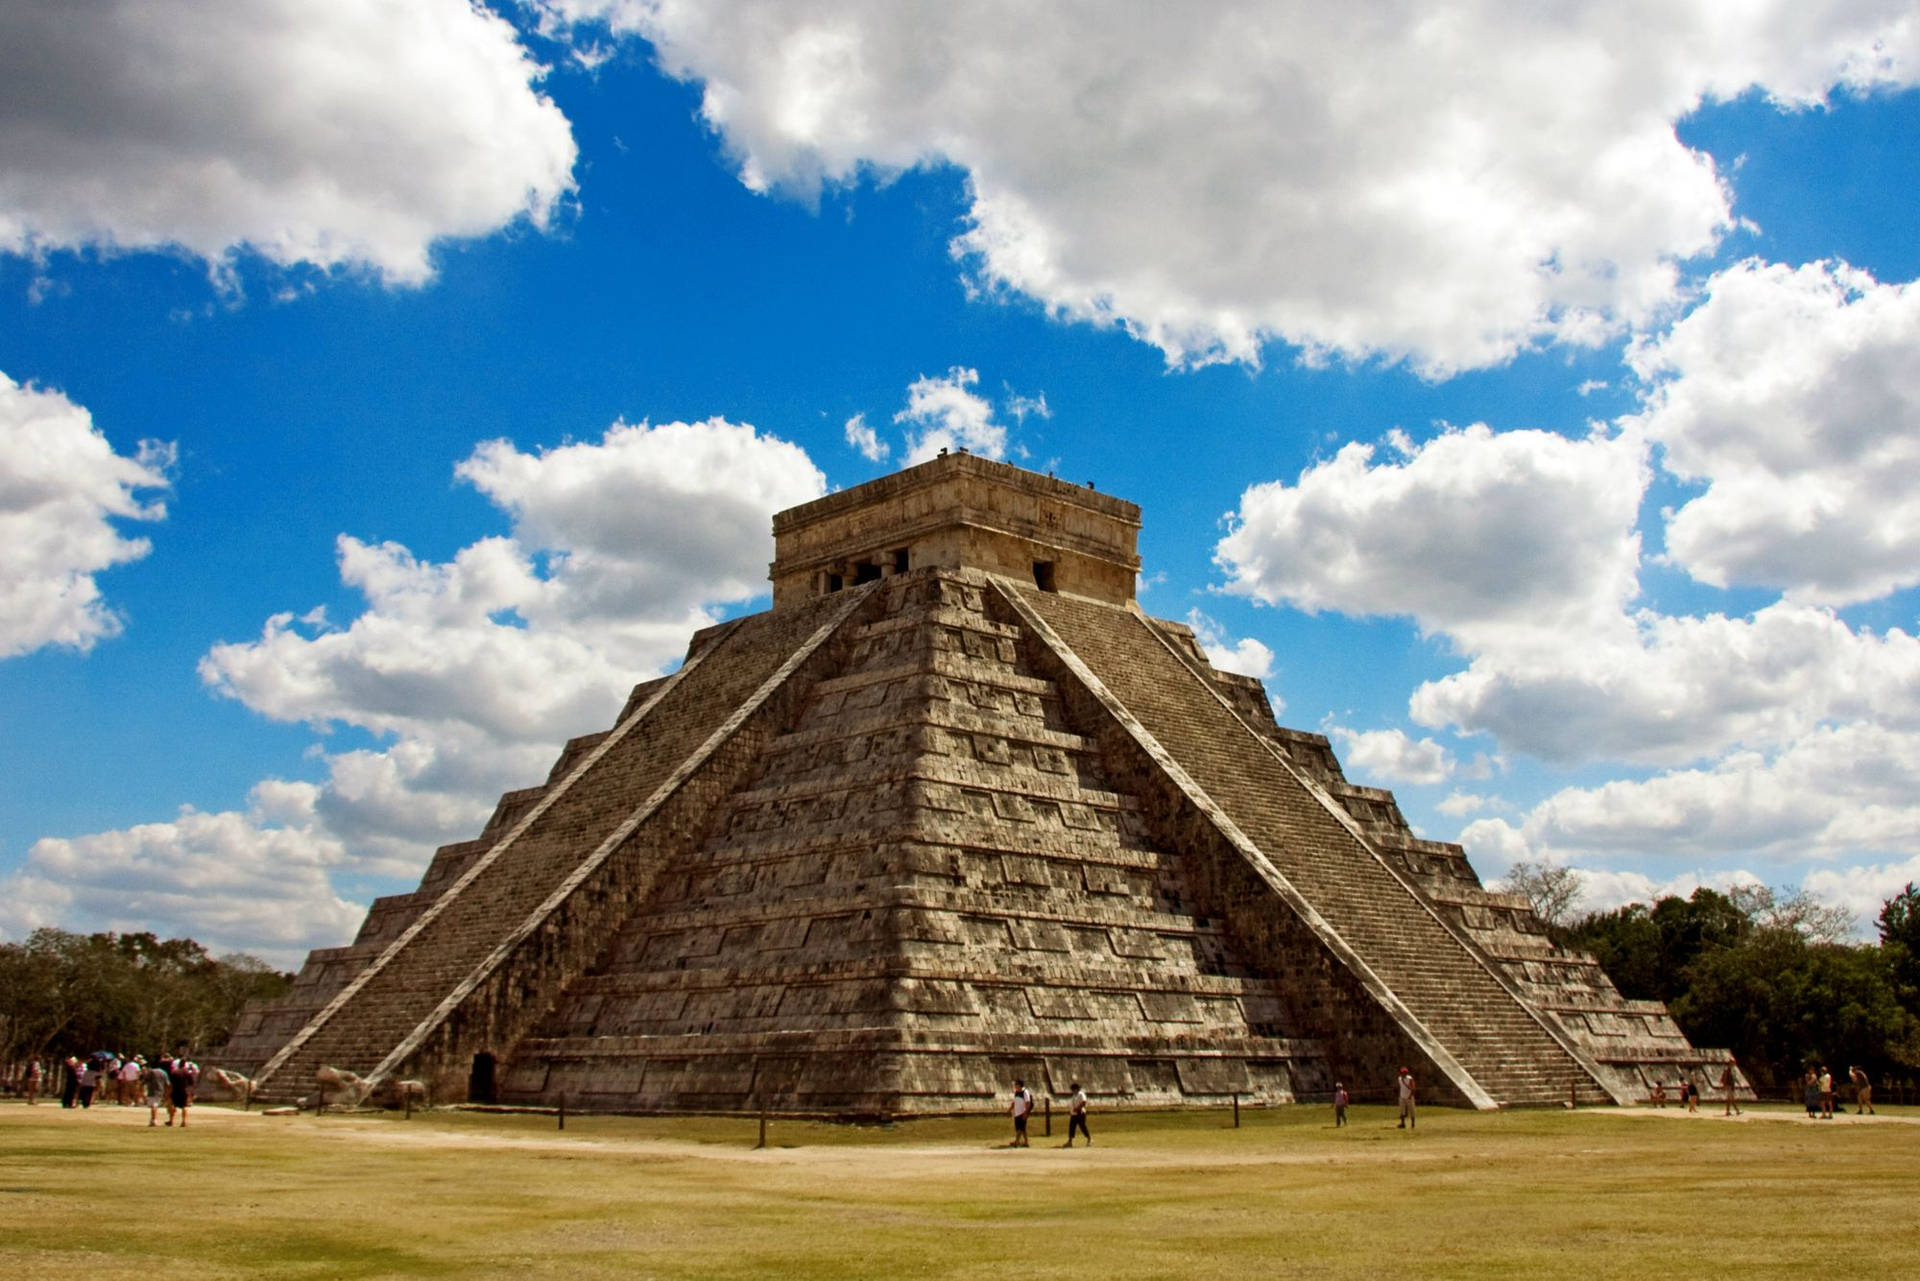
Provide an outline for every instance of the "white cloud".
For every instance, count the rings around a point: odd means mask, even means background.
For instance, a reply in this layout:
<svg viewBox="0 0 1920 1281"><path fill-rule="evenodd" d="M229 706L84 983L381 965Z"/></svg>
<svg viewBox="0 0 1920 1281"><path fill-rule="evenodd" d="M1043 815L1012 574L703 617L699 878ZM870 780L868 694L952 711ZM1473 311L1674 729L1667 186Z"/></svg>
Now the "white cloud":
<svg viewBox="0 0 1920 1281"><path fill-rule="evenodd" d="M906 431L906 464L921 463L947 449L964 449L997 460L1004 455L1007 439L1006 427L994 419L992 403L971 390L979 381L977 370L955 366L943 377L920 376L909 387L907 404L892 420Z"/></svg>
<svg viewBox="0 0 1920 1281"><path fill-rule="evenodd" d="M1426 785L1443 783L1453 776L1454 764L1451 754L1440 744L1429 738L1414 741L1398 729L1355 731L1341 726L1329 726L1330 735L1340 744L1339 754L1348 773L1358 781Z"/></svg>
<svg viewBox="0 0 1920 1281"><path fill-rule="evenodd" d="M1876 935L1879 916L1886 901L1902 893L1908 884L1920 883L1920 853L1902 860L1863 866L1817 869L1806 877L1804 887L1822 902L1849 911L1868 937Z"/></svg>
<svg viewBox="0 0 1920 1281"><path fill-rule="evenodd" d="M158 521L167 514L163 502L138 498L141 491L167 487L174 447L144 440L133 458L118 454L94 425L88 411L56 391L20 385L0 372L0 659L56 644L82 650L122 630L122 618L103 601L95 575L115 565L143 558L151 548L147 539L124 537L114 520Z"/></svg>
<svg viewBox="0 0 1920 1281"><path fill-rule="evenodd" d="M1248 676L1264 681L1272 677L1275 671L1273 650L1252 636L1233 641L1214 619L1195 609L1188 612L1187 621L1209 662L1215 668Z"/></svg>
<svg viewBox="0 0 1920 1281"><path fill-rule="evenodd" d="M1733 751L1705 767L1667 771L1644 779L1616 779L1597 786L1566 788L1548 797L1527 814L1517 831L1529 848L1560 861L1629 854L1706 860L1834 861L1874 850L1906 852L1920 849L1920 731L1901 731L1855 722L1813 730L1770 752Z"/></svg>
<svg viewBox="0 0 1920 1281"><path fill-rule="evenodd" d="M880 438L876 430L866 422L864 414L855 414L844 424L844 436L847 444L868 460L875 463L885 461L890 453L890 446Z"/></svg>
<svg viewBox="0 0 1920 1281"><path fill-rule="evenodd" d="M467 0L327 0L17 0L0 8L0 251L34 253L63 248L131 250L177 247L216 263L245 246L278 264L363 267L395 282L419 283L431 274L431 248L440 238L483 236L524 217L542 227L569 190L576 151L566 117L533 87L541 74L506 21Z"/></svg>
<svg viewBox="0 0 1920 1281"><path fill-rule="evenodd" d="M287 961L309 946L339 943L363 911L333 888L343 881L417 876L435 845L476 835L501 792L542 782L566 737L609 727L631 688L681 654L691 631L716 619L715 606L763 593L772 512L822 495L825 479L800 448L745 426L715 419L653 426L616 423L598 440L527 454L505 441L483 442L455 470L512 516L512 534L475 541L444 563L422 562L401 545L338 538L340 575L367 603L344 627L329 624L322 610L273 615L254 641L213 645L199 667L209 687L272 719L368 731L383 741L322 754L327 772L321 784L262 782L247 813L184 813L175 821L37 844L13 888L18 905L0 924L18 930L47 920L176 929L219 947L243 947ZM241 909L258 897L257 921Z"/></svg>
<svg viewBox="0 0 1920 1281"><path fill-rule="evenodd" d="M1434 806L1438 811L1451 817L1464 817L1487 807L1489 803L1488 798L1480 795L1455 790Z"/></svg>
<svg viewBox="0 0 1920 1281"><path fill-rule="evenodd" d="M317 789L305 784L269 781L255 787L248 810L205 813L186 807L172 820L72 838L44 838L33 844L23 867L0 883L0 932L23 935L44 924L79 930L150 930L164 935L194 937L221 951L242 949L282 966L296 965L308 949L342 943L359 923L366 906L339 897L329 878L346 860L341 844L317 823L314 811Z"/></svg>
<svg viewBox="0 0 1920 1281"><path fill-rule="evenodd" d="M1817 263L1795 268L1749 261L1718 274L1708 284L1706 301L1665 333L1636 345L1629 359L1641 377L1658 380L1641 423L1647 435L1664 446L1666 468L1682 478L1706 482L1706 489L1669 517L1666 539L1670 559L1704 582L1783 588L1789 599L1845 605L1920 582L1920 490L1911 481L1920 470L1920 288L1884 284L1843 265Z"/></svg>
<svg viewBox="0 0 1920 1281"><path fill-rule="evenodd" d="M1466 669L1425 683L1410 698L1410 715L1418 724L1494 733L1504 748L1563 763L1599 759L1672 764L1711 756L1734 745L1764 745L1796 737L1829 720L1861 718L1897 727L1920 727L1920 640L1896 629L1882 634L1852 628L1825 609L1778 602L1746 618L1674 616L1649 612L1592 634L1569 631L1559 652L1544 646L1525 656L1494 650L1477 655Z"/></svg>
<svg viewBox="0 0 1920 1281"><path fill-rule="evenodd" d="M1647 480L1644 446L1628 434L1573 440L1544 431L1495 432L1477 425L1444 433L1419 447L1403 440L1399 460L1374 464L1375 447L1355 443L1302 472L1294 486L1275 481L1248 488L1215 555L1230 591L1267 603L1361 615L1411 615L1428 634L1445 633L1469 650L1558 651L1569 632L1599 635L1624 630L1623 605L1636 594L1639 541L1632 528Z"/></svg>
<svg viewBox="0 0 1920 1281"><path fill-rule="evenodd" d="M966 171L970 223L954 245L979 289L1028 295L1061 317L1124 326L1178 364L1257 359L1262 341L1277 337L1319 355L1408 357L1430 374L1498 363L1537 341L1590 344L1675 300L1678 261L1711 249L1735 219L1712 161L1679 143L1673 125L1707 97L1732 98L1756 86L1783 104L1817 104L1831 88L1913 83L1920 32L1906 1L1632 0L1597 7L1394 1L1359 9L1256 0L1194 8L1147 4L901 6L876 0L800 0L775 6L736 0L540 0L548 14L645 35L668 73L702 85L702 112L750 187L799 193L949 162Z"/></svg>

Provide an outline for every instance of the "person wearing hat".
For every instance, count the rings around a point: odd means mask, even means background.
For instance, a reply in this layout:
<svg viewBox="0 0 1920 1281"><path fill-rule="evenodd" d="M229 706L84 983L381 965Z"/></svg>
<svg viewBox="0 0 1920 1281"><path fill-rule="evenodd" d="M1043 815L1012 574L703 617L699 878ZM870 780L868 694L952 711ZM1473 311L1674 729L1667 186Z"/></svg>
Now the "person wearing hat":
<svg viewBox="0 0 1920 1281"><path fill-rule="evenodd" d="M1397 1128L1417 1128L1417 1089L1415 1080L1409 1068L1404 1065L1400 1070L1397 1083L1399 1108L1399 1124Z"/></svg>

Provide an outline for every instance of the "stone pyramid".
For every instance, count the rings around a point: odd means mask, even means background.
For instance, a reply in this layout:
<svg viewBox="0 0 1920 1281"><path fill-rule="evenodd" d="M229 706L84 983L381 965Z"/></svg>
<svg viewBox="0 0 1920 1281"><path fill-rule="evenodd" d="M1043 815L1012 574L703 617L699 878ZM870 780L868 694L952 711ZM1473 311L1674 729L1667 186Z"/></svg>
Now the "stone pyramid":
<svg viewBox="0 0 1920 1281"><path fill-rule="evenodd" d="M1426 1097L1475 1107L1634 1100L1686 1071L1717 1081L1726 1054L1692 1048L1659 1003L1623 1000L1589 956L1556 948L1523 898L1484 890L1459 847L1415 838L1388 792L1348 784L1324 737L1278 727L1258 682L1211 669L1187 628L1146 617L1133 602L1139 510L1131 503L1002 464L956 453L777 515L773 609L698 632L676 673L637 687L611 730L571 741L544 785L506 795L479 839L441 848L416 892L377 901L353 945L313 952L288 997L249 1009L219 1062L255 1075L266 1098L305 1094L321 1064L385 1081L423 1076L440 1096L632 1111L776 1109L853 1117L995 1109L1014 1076L1061 1095L1077 1080L1106 1105L1288 1101L1325 1095L1338 1077L1360 1098L1384 1096L1400 1063L1416 1065Z"/></svg>

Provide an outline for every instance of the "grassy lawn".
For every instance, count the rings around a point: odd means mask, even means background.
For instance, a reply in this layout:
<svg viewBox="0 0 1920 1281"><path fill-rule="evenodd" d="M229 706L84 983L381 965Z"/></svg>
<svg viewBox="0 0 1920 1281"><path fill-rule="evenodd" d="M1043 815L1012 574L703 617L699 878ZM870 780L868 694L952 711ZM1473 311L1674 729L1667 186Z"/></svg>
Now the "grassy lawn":
<svg viewBox="0 0 1920 1281"><path fill-rule="evenodd" d="M1354 1124L1337 1131L1317 1106L1244 1113L1239 1131L1223 1113L1094 1116L1098 1147L1066 1153L1036 1132L1032 1151L1005 1151L1002 1121L944 1120L859 1128L775 1121L768 1151L753 1152L753 1121L571 1117L563 1134L549 1117L455 1114L268 1118L219 1108L196 1109L190 1130L147 1129L143 1109L97 1108L87 1113L0 1103L0 1276L185 1278L450 1276L809 1277L1625 1277L1909 1277L1920 1273L1920 1130L1914 1109L1883 1109L1882 1123L1773 1118L1544 1112L1485 1115L1426 1109L1418 1132L1397 1131L1388 1109L1354 1108Z"/></svg>

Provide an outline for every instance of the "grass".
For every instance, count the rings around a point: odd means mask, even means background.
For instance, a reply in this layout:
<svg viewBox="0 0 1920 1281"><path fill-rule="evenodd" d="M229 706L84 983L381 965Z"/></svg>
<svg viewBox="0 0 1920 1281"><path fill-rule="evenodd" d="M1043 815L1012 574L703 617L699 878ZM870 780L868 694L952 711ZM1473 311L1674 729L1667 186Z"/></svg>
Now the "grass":
<svg viewBox="0 0 1920 1281"><path fill-rule="evenodd" d="M1398 1131L1387 1109L1355 1107L1351 1126L1335 1131L1322 1107L1247 1111L1238 1131L1222 1113L1095 1115L1098 1147L1065 1153L1035 1132L1033 1151L1005 1151L1002 1120L932 1120L876 1128L775 1121L769 1150L755 1153L753 1120L572 1117L561 1134L551 1117L461 1114L268 1118L213 1108L196 1110L191 1130L147 1129L143 1109L97 1108L88 1114L0 1104L0 1274L24 1277L273 1278L625 1276L716 1279L771 1276L1024 1277L1910 1277L1920 1182L1920 1109L1883 1109L1887 1123L1809 1123L1784 1111L1734 1124L1709 1116L1424 1111L1418 1132Z"/></svg>

